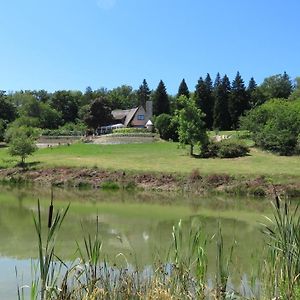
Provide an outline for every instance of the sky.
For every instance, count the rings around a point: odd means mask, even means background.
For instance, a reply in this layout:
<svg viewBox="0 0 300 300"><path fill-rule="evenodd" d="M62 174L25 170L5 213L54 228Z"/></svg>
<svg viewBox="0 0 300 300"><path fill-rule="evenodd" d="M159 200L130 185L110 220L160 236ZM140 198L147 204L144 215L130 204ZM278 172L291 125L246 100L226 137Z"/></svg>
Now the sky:
<svg viewBox="0 0 300 300"><path fill-rule="evenodd" d="M162 79L170 94L176 94L180 81L184 78L192 92L200 76L205 77L209 72L213 80L218 72L222 75L227 74L232 81L238 70L246 84L253 75L258 84L266 77L286 71L293 78L300 76L300 45L299 30L300 0L113 0L10 0L0 2L0 90L12 91L31 89L44 89L50 92L63 89L84 91L87 86L97 89L103 87L110 89L125 84L137 89L145 77L150 88L154 90Z"/></svg>

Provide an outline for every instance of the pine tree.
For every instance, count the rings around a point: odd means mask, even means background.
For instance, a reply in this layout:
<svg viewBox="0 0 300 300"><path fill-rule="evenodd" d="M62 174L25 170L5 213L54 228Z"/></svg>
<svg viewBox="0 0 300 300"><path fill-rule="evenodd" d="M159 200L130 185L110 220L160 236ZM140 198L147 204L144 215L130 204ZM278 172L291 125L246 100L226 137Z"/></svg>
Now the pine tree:
<svg viewBox="0 0 300 300"><path fill-rule="evenodd" d="M170 106L168 94L167 94L165 85L161 79L160 81L157 88L154 93L153 98L153 113L156 117L157 116L163 113L169 114L170 112Z"/></svg>
<svg viewBox="0 0 300 300"><path fill-rule="evenodd" d="M215 91L217 88L221 83L222 82L221 77L219 72L218 72L215 79L213 87Z"/></svg>
<svg viewBox="0 0 300 300"><path fill-rule="evenodd" d="M236 75L236 76L232 83L231 93L229 98L228 109L229 111L233 129L236 129L238 126L239 117L249 108L249 98L245 87L244 82L238 71Z"/></svg>
<svg viewBox="0 0 300 300"><path fill-rule="evenodd" d="M225 75L222 80L221 82L216 85L215 86L215 95L214 116L214 121L213 125L214 129L223 130L227 130L231 129L231 124L230 115L228 109L228 103L230 95L230 82L227 76L228 75Z"/></svg>
<svg viewBox="0 0 300 300"><path fill-rule="evenodd" d="M145 109L146 107L146 102L150 100L150 96L151 92L146 81L146 79L144 79L142 85L141 84L137 92L138 101L139 105L142 105Z"/></svg>
<svg viewBox="0 0 300 300"><path fill-rule="evenodd" d="M177 99L178 98L182 95L186 96L188 98L190 97L190 93L187 85L185 81L185 79L183 79L180 84L177 95Z"/></svg>
<svg viewBox="0 0 300 300"><path fill-rule="evenodd" d="M196 104L197 104L197 107L201 109L205 114L204 120L207 128L211 129L213 126L213 119L214 99L212 83L211 77L208 73L204 81L201 76L196 86L196 90L194 95Z"/></svg>

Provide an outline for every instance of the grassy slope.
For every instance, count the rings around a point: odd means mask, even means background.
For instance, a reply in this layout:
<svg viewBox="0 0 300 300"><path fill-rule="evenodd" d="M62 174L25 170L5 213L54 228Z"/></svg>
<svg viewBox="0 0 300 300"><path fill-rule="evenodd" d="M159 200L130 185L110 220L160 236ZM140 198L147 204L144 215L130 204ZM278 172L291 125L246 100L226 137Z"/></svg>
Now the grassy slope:
<svg viewBox="0 0 300 300"><path fill-rule="evenodd" d="M300 168L299 157L281 157L253 148L249 156L235 159L197 159L189 157L187 154L188 149L180 149L176 143L162 142L151 144L104 145L76 144L49 149L41 149L27 160L33 162L40 162L40 166L58 166L91 167L97 166L101 168L134 171L169 172L175 172L188 173L195 169L199 169L200 173L204 174L219 173L227 173L233 175L265 175L287 181L288 177L300 177ZM12 161L8 155L6 149L0 149L0 161L3 166L13 166L16 161Z"/></svg>

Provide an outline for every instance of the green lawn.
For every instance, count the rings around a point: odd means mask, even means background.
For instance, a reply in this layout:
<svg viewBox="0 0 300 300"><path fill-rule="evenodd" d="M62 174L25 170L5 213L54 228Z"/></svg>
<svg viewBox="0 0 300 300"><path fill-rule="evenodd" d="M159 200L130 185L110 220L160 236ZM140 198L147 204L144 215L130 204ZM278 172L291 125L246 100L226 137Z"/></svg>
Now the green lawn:
<svg viewBox="0 0 300 300"><path fill-rule="evenodd" d="M245 175L249 176L266 175L283 180L287 180L291 177L300 177L300 158L296 156L290 157L284 157L265 152L252 148L249 156L240 158L230 159L202 159L192 158L188 156L188 149L181 149L177 143L163 142L159 142L151 144L100 145L78 143L70 146L61 146L54 148L41 149L28 159L28 162L39 162L41 167L65 166L82 167L95 167L131 171L172 172L188 173L197 168L202 174L221 173L227 173L233 175ZM12 166L17 163L7 153L7 149L2 148L0 151L0 164L4 167Z"/></svg>

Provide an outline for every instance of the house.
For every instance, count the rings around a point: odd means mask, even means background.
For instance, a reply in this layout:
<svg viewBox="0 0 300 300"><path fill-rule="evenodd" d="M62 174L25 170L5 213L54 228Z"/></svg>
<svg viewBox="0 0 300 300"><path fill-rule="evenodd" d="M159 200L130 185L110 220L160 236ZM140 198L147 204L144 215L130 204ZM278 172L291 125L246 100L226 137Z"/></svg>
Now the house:
<svg viewBox="0 0 300 300"><path fill-rule="evenodd" d="M145 107L141 105L135 108L126 110L113 110L112 113L114 120L120 124L122 124L126 127L134 127L145 128L147 123L152 117L153 116L152 101L147 101Z"/></svg>

